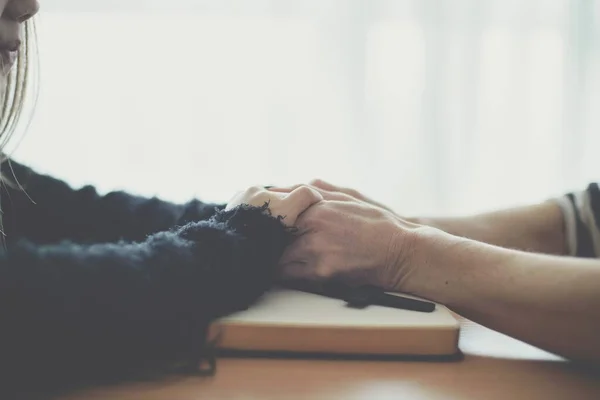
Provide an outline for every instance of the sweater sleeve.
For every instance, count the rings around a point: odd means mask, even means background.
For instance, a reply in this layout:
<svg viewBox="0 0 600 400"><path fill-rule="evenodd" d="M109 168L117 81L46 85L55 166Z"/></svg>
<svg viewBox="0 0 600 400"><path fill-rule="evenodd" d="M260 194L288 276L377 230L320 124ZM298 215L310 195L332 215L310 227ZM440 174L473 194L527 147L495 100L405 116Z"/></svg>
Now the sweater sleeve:
<svg viewBox="0 0 600 400"><path fill-rule="evenodd" d="M591 183L585 190L569 193L557 199L559 205L564 217L566 242L569 255L579 257L600 258L600 188L598 183Z"/></svg>
<svg viewBox="0 0 600 400"><path fill-rule="evenodd" d="M8 160L2 163L1 170L4 180L0 192L3 230L8 241L24 238L39 244L55 243L65 239L80 243L114 242L120 240L140 241L151 234L194 221L205 220L215 213L217 209L223 209L224 205L208 204L195 199L185 204L175 204L157 199L134 196L121 191L112 192L105 195L99 195L92 185L75 190L64 182L46 175L39 174L15 161Z"/></svg>
<svg viewBox="0 0 600 400"><path fill-rule="evenodd" d="M275 268L284 248L292 238L292 234L279 220L268 215L266 207L241 206L236 209L218 212L209 219L151 235L143 241L85 245L70 242L40 246L24 240L10 245L0 257L0 391L26 387L41 390L66 384L117 379L148 372L164 373L181 364L195 364L202 358L208 324L214 319L248 307L272 285L276 274Z"/></svg>

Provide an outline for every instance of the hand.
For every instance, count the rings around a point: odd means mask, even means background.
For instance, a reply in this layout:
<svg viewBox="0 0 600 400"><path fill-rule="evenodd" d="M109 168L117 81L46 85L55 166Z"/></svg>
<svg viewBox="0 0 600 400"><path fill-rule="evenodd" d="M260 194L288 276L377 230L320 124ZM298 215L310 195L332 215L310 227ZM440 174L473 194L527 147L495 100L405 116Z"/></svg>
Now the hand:
<svg viewBox="0 0 600 400"><path fill-rule="evenodd" d="M338 199L348 200L349 197L383 209L392 212L394 211L386 206L366 196L354 189L338 186L319 179L314 179L308 185L319 190L326 200L340 200ZM279 192L287 192L304 185L295 185L295 186L279 188L274 186L268 190ZM339 197L340 193L346 196L344 197Z"/></svg>
<svg viewBox="0 0 600 400"><path fill-rule="evenodd" d="M301 213L316 203L323 200L323 196L316 190L305 185L301 185L286 193L269 191L263 187L255 186L248 189L235 195L226 206L226 211L242 204L247 204L252 206L261 207L268 203L268 208L272 215L283 218L283 223L288 226L293 226Z"/></svg>
<svg viewBox="0 0 600 400"><path fill-rule="evenodd" d="M337 194L338 200L324 200L307 209L295 222L300 235L285 251L280 261L283 279L298 279L319 280L338 279L354 284L372 284L388 290L400 291L405 277L409 276L414 265L410 260L416 230L419 226L402 220L387 210L343 194Z"/></svg>

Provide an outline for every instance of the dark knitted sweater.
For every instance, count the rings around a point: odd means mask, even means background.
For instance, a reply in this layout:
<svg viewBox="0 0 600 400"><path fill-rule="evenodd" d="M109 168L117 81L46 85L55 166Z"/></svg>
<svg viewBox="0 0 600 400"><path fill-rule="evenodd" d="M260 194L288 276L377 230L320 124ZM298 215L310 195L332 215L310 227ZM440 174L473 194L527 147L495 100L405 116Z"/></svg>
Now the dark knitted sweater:
<svg viewBox="0 0 600 400"><path fill-rule="evenodd" d="M17 387L23 382L40 387L136 376L143 372L163 373L180 364L195 365L204 356L206 327L213 319L247 307L272 285L275 275L275 266L291 235L280 221L268 215L266 208L243 206L226 212L222 205L208 204L195 200L183 205L116 192L101 196L90 186L75 191L62 181L38 174L13 161L2 164L2 175L19 185L2 185L0 196L5 245L0 254L0 388Z"/></svg>

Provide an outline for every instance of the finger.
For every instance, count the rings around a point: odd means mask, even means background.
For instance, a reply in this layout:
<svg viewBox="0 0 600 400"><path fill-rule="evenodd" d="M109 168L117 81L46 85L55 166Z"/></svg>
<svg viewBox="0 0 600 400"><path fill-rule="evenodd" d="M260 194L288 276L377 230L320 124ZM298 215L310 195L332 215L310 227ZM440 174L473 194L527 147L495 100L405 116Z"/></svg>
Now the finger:
<svg viewBox="0 0 600 400"><path fill-rule="evenodd" d="M320 179L314 179L309 182L309 186L311 186L317 189L332 192L344 192L348 189L342 188L337 186ZM304 185L302 184L295 185L283 187L272 186L267 189L279 192L290 192L295 189Z"/></svg>
<svg viewBox="0 0 600 400"><path fill-rule="evenodd" d="M4 10L3 17L5 16L7 18L20 23L25 21L29 19L35 15L39 10L39 2L36 0L10 0Z"/></svg>
<svg viewBox="0 0 600 400"><path fill-rule="evenodd" d="M323 190L324 189L317 189L323 196L325 200L332 201L342 201L344 202L355 201L358 200L344 193L340 192Z"/></svg>
<svg viewBox="0 0 600 400"><path fill-rule="evenodd" d="M239 205L240 203L239 199L242 197L244 192L242 191L238 191L235 195L231 197L226 205L225 210L226 211L227 211Z"/></svg>
<svg viewBox="0 0 600 400"><path fill-rule="evenodd" d="M335 191L331 191L321 188L310 185L302 184L292 186L288 187L274 187L267 190L282 193L289 193L301 187L307 186L318 192L322 195L324 200L328 200L330 201L334 200L341 201L350 201L357 200L353 198L353 197L341 192Z"/></svg>
<svg viewBox="0 0 600 400"><path fill-rule="evenodd" d="M324 200L323 195L318 191L308 186L304 185L295 189L288 195L286 197L284 201L292 203L292 208L296 215L298 215L316 203Z"/></svg>
<svg viewBox="0 0 600 400"><path fill-rule="evenodd" d="M304 186L304 184L297 184L297 185L281 187L277 186L273 186L265 187L268 191L285 193L289 193L298 188L302 186Z"/></svg>
<svg viewBox="0 0 600 400"><path fill-rule="evenodd" d="M319 193L320 193L324 200L331 201L349 201L356 200L352 198L352 197L340 192L335 192L329 191L311 186L309 187Z"/></svg>
<svg viewBox="0 0 600 400"><path fill-rule="evenodd" d="M343 192L343 188L337 186L326 181L319 179L315 179L311 181L310 180L310 185L324 190L330 191Z"/></svg>
<svg viewBox="0 0 600 400"><path fill-rule="evenodd" d="M338 186L322 180L317 179L310 182L311 185L322 189L330 191L343 193L355 199L368 202L375 203L369 199L357 190L347 187Z"/></svg>

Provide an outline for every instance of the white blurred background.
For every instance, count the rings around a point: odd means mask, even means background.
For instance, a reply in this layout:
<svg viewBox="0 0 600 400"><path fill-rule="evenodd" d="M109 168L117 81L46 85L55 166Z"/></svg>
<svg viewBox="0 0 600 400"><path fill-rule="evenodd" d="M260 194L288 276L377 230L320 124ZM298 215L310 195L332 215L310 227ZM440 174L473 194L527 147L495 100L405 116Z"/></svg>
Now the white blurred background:
<svg viewBox="0 0 600 400"><path fill-rule="evenodd" d="M210 0L116 0L112 1L42 0L38 24L40 60L40 96L33 121L13 158L79 186L94 183L102 193L116 188L182 202L192 197L225 202L238 190L254 184L293 184L317 177L358 189L404 214L461 214L541 200L577 189L600 177L600 1L568 0Z"/></svg>

